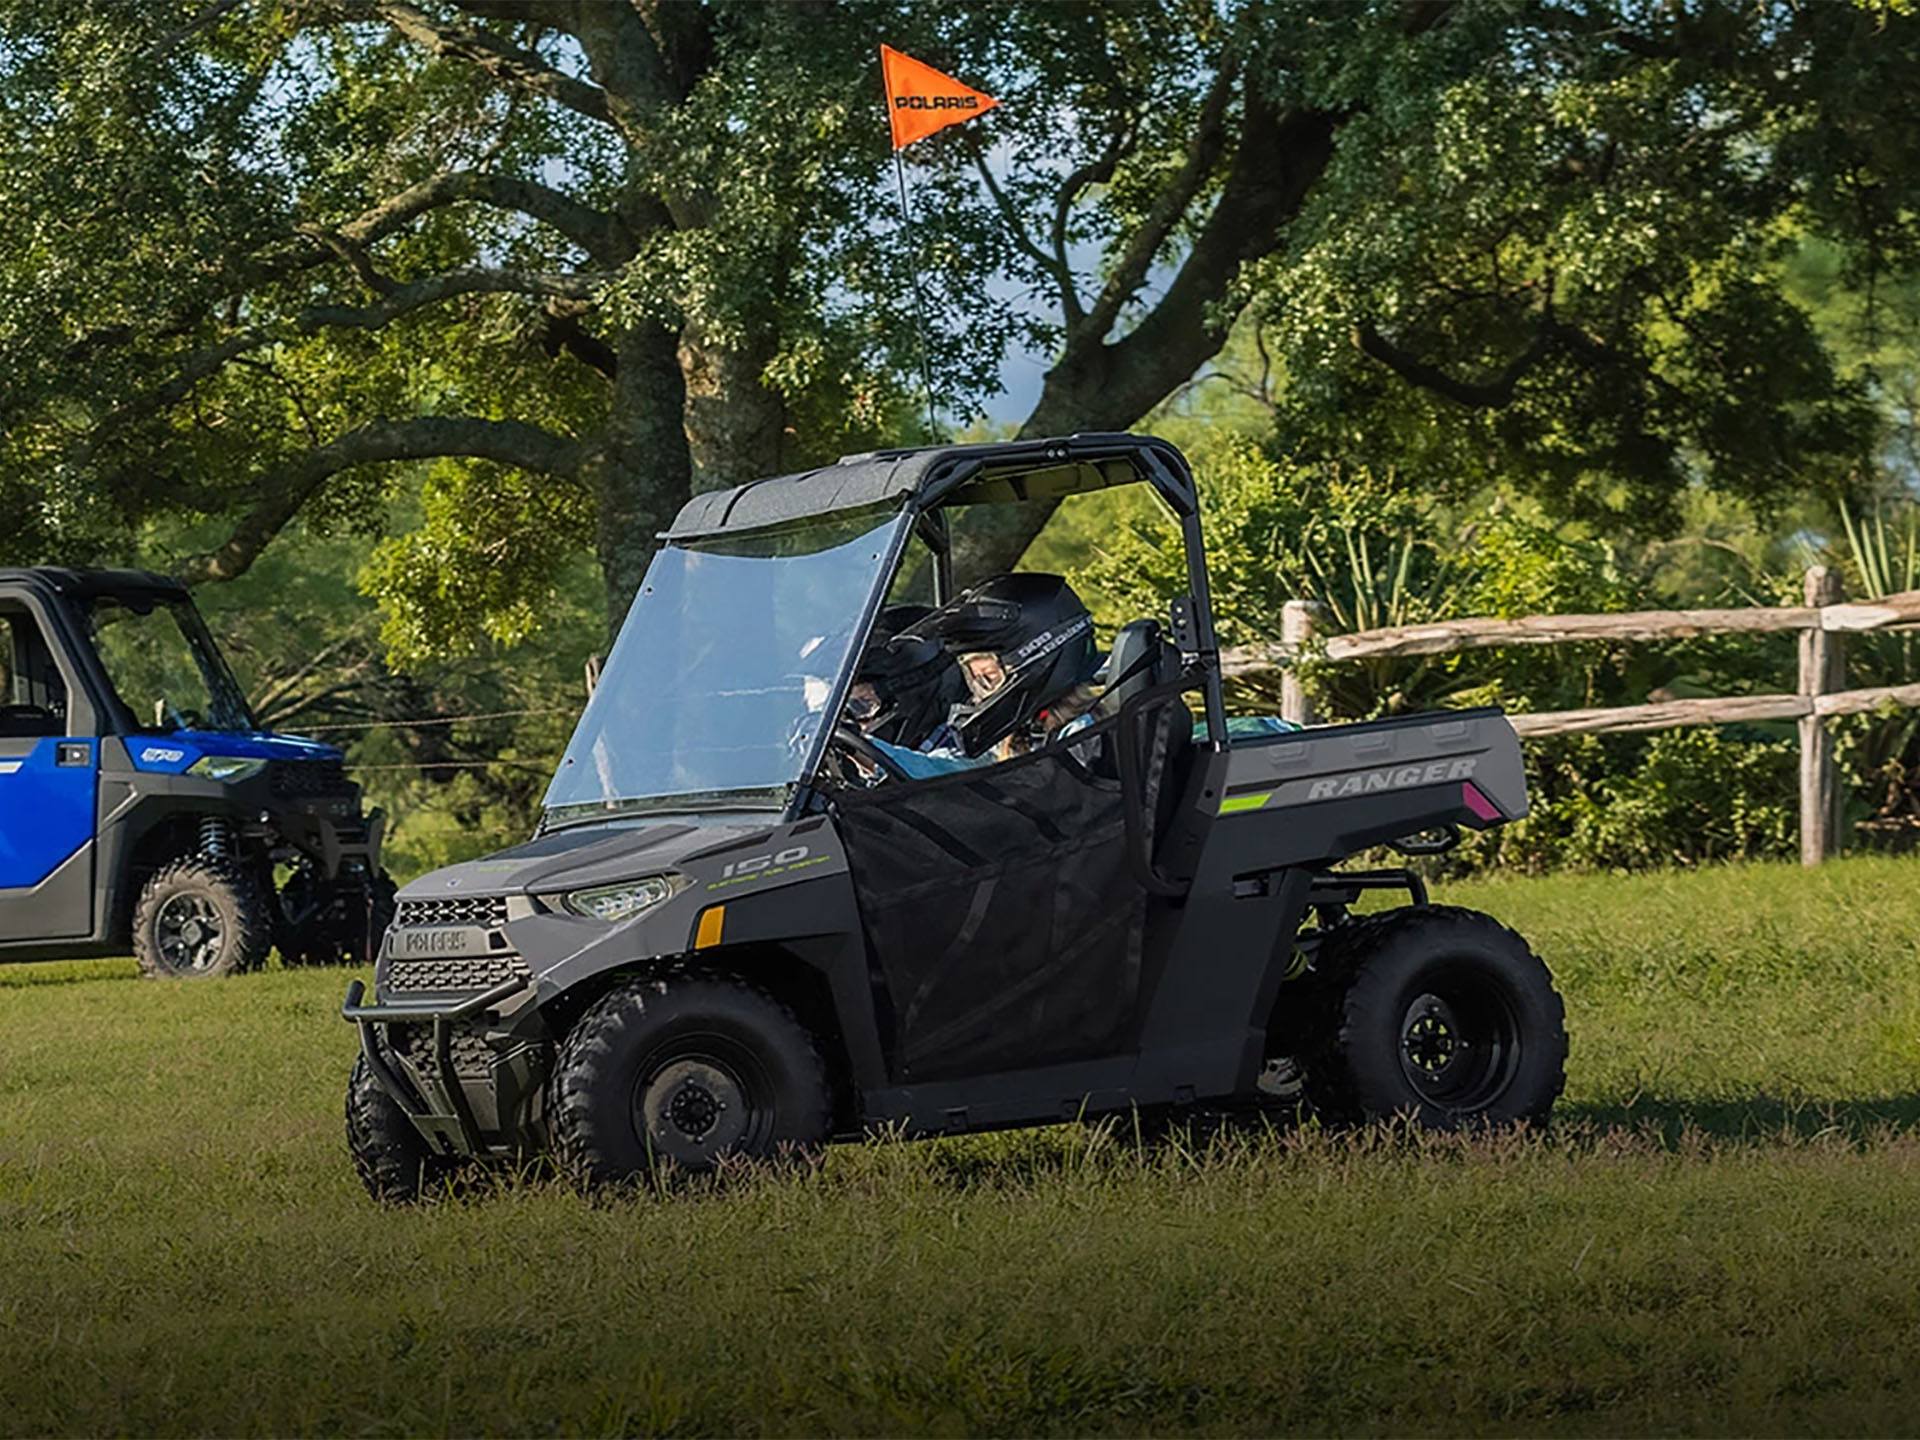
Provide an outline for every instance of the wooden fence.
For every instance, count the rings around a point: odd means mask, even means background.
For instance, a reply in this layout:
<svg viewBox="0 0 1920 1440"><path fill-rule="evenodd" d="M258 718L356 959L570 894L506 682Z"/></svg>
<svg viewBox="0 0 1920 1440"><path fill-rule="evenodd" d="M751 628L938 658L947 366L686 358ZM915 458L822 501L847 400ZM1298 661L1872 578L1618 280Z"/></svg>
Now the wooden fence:
<svg viewBox="0 0 1920 1440"><path fill-rule="evenodd" d="M1600 641L1673 640L1716 634L1800 632L1797 688L1793 693L1685 699L1619 707L1513 715L1512 723L1521 736L1643 731L1747 721L1797 720L1800 746L1799 792L1802 863L1816 865L1839 848L1840 794L1832 741L1824 722L1828 717L1876 711L1885 706L1920 707L1920 683L1844 690L1843 634L1920 625L1920 591L1903 592L1864 603L1844 604L1839 579L1827 566L1806 571L1803 606L1542 616L1513 619L1467 619L1319 637L1316 607L1302 601L1289 601L1283 610L1280 643L1237 647L1223 653L1223 671L1229 678L1281 672L1283 717L1304 724L1313 719L1303 688L1292 670L1293 658L1313 647L1332 662L1454 653L1474 649Z"/></svg>

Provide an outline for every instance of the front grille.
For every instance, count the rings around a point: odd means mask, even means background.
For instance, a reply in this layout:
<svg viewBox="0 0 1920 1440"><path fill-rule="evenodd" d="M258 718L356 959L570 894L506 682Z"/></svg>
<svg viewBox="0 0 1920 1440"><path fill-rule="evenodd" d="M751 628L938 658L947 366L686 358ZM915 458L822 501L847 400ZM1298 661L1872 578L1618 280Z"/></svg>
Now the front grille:
<svg viewBox="0 0 1920 1440"><path fill-rule="evenodd" d="M334 759L276 761L270 766L271 786L274 795L287 798L336 795L350 789L342 760Z"/></svg>
<svg viewBox="0 0 1920 1440"><path fill-rule="evenodd" d="M393 994L476 992L489 989L511 979L531 974L529 968L519 955L505 953L475 957L443 957L389 960L385 977L385 990Z"/></svg>
<svg viewBox="0 0 1920 1440"><path fill-rule="evenodd" d="M430 926L476 925L492 928L505 925L507 918L507 900L503 897L460 896L447 898L401 900L398 905L394 925L399 928Z"/></svg>
<svg viewBox="0 0 1920 1440"><path fill-rule="evenodd" d="M455 1078L484 1080L490 1078L495 1054L480 1031L456 1027L449 1036L449 1053ZM424 1076L436 1080L440 1078L435 1056L432 1027L425 1025L396 1025L389 1028L390 1040L396 1051Z"/></svg>

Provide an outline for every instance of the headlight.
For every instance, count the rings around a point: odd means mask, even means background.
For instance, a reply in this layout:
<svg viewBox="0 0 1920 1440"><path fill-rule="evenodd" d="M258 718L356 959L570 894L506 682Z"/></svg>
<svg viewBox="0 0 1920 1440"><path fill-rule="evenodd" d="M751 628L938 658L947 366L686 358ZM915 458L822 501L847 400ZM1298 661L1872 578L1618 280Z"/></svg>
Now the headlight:
<svg viewBox="0 0 1920 1440"><path fill-rule="evenodd" d="M191 764L185 774L222 781L237 781L247 779L261 772L268 762L262 759L251 759L233 756L205 756Z"/></svg>
<svg viewBox="0 0 1920 1440"><path fill-rule="evenodd" d="M650 878L572 892L565 896L565 905L577 914L610 923L624 921L668 899L673 892L669 881L663 877Z"/></svg>

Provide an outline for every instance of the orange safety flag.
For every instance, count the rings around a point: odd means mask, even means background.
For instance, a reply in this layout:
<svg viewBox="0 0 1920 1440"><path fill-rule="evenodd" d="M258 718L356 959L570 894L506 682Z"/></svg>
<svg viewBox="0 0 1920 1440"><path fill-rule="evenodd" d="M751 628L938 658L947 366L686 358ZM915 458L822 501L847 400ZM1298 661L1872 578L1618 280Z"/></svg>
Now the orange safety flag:
<svg viewBox="0 0 1920 1440"><path fill-rule="evenodd" d="M884 44L880 46L884 84L888 100L893 149L897 151L948 126L977 117L1000 103L995 98L975 90L918 60Z"/></svg>

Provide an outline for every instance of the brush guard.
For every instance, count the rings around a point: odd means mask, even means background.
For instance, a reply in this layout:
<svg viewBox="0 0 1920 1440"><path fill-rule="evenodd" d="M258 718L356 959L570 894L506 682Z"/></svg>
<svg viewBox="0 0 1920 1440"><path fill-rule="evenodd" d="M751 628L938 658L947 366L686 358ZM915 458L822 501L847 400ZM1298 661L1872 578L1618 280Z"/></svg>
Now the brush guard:
<svg viewBox="0 0 1920 1440"><path fill-rule="evenodd" d="M445 1156L483 1155L489 1150L452 1061L453 1026L496 1009L531 986L531 978L522 974L471 997L450 1003L364 1004L365 983L357 979L350 983L341 1010L342 1018L357 1025L362 1051L376 1080L413 1123L436 1153ZM418 1091L391 1064L374 1032L380 1025L431 1024L435 1072L433 1079L419 1076Z"/></svg>

